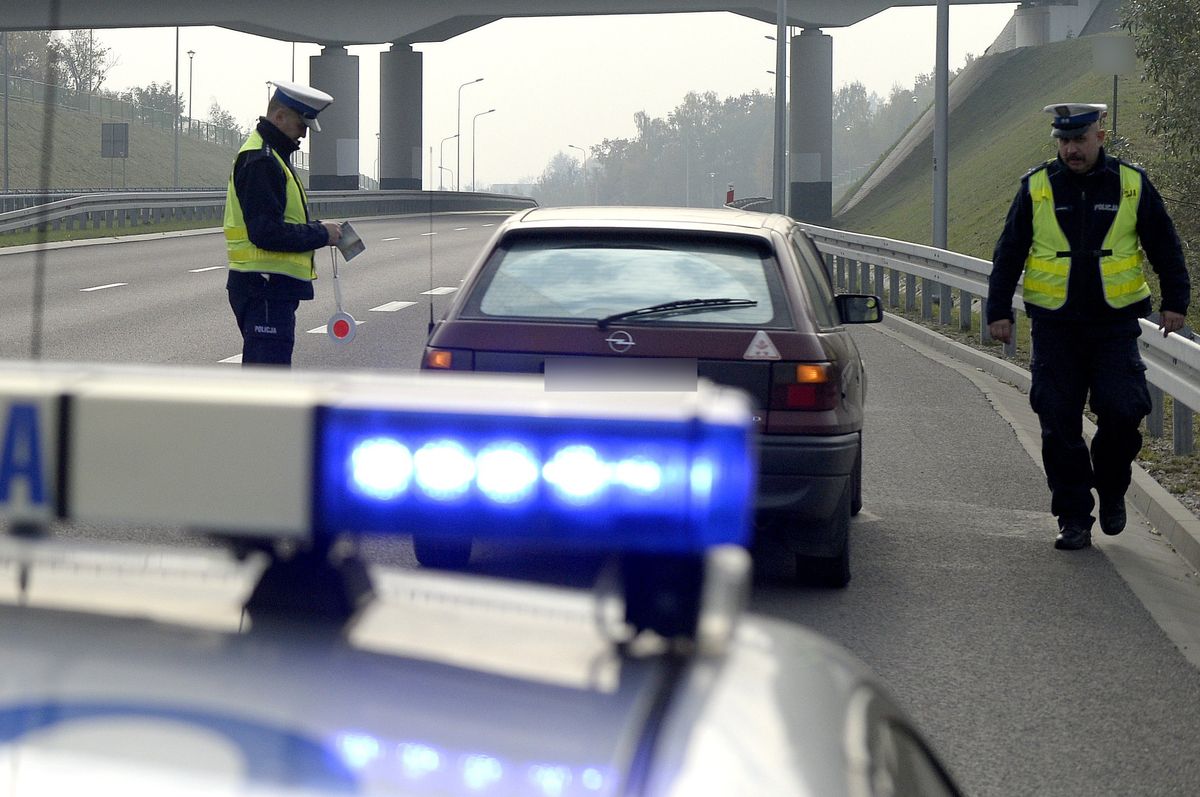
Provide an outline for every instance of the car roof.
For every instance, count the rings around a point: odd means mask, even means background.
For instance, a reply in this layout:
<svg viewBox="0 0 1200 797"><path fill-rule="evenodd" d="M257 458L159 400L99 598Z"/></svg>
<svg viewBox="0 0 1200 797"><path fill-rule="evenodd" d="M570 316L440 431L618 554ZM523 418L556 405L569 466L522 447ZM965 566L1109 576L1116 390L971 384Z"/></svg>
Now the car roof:
<svg viewBox="0 0 1200 797"><path fill-rule="evenodd" d="M632 227L671 230L679 229L736 232L757 231L776 226L787 220L784 216L726 208L701 208L658 206L589 206L585 207L556 207L536 208L514 215L504 226L505 230L539 228L625 228Z"/></svg>

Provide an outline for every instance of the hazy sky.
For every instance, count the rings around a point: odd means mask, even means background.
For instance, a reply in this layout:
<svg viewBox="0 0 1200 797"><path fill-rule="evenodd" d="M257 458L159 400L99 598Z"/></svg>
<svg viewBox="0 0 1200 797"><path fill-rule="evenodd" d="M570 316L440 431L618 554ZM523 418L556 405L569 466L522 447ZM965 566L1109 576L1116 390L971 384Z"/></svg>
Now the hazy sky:
<svg viewBox="0 0 1200 797"><path fill-rule="evenodd" d="M415 46L424 54L424 180L430 180L430 147L435 188L439 165L456 169L455 141L445 143L443 163L438 142L456 132L458 86L481 76L484 81L462 89L462 186L471 183L472 123L474 115L495 107L496 112L475 119L475 175L479 185L519 182L538 176L557 152L580 156L569 144L586 148L606 138L633 137L635 111L663 117L680 103L687 92L711 90L724 97L754 90L773 91L774 43L763 37L774 34L775 26L727 13L590 17L563 17L501 20L448 41ZM292 44L209 27L180 29L179 86L186 105L189 95L189 50L193 50L191 99L194 117L205 119L214 100L246 126L265 110L268 80L293 78ZM847 29L825 29L834 39L834 88L857 80L884 97L894 83L909 87L916 75L934 69L935 8L929 7L890 9ZM100 31L95 34L118 58L105 84L110 90L174 80L175 28ZM981 54L1000 32L1017 4L950 6L950 64L959 67L968 53ZM378 53L387 46L350 47L360 58L360 172L375 175L378 122ZM308 58L321 50L314 44L295 44L294 80L308 81Z"/></svg>

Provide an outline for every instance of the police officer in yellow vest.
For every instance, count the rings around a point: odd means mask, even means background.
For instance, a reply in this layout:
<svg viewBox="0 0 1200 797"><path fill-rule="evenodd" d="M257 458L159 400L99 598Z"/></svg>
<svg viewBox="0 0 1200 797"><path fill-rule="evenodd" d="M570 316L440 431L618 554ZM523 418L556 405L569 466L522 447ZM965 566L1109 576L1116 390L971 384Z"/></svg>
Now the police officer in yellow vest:
<svg viewBox="0 0 1200 797"><path fill-rule="evenodd" d="M320 132L317 115L333 101L331 96L317 89L285 81L277 81L266 112L237 154L229 182L223 220L229 265L227 288L229 301L243 338L242 364L291 365L295 335L295 316L299 301L314 298L312 280L316 278L314 250L337 243L341 234L340 224L309 219L305 189L291 167L290 159L309 129Z"/></svg>
<svg viewBox="0 0 1200 797"><path fill-rule="evenodd" d="M1007 343L1013 335L1013 294L1023 272L1023 298L1031 323L1032 349L1030 402L1041 423L1043 462L1051 495L1051 510L1060 528L1054 547L1071 551L1091 545L1095 488L1099 500L1098 517L1103 533L1119 534L1127 523L1124 496L1131 479L1131 465L1141 446L1140 421L1150 412L1150 400L1137 341L1140 331L1138 319L1152 312L1151 294L1142 265L1147 259L1157 276L1161 292L1159 330L1165 335L1183 328L1191 290L1179 239L1158 192L1142 170L1104 153L1106 105L1063 103L1048 106L1059 156L1025 174L994 252L987 307L990 336ZM1081 432L1085 401L1096 416L1098 428L1089 450Z"/></svg>

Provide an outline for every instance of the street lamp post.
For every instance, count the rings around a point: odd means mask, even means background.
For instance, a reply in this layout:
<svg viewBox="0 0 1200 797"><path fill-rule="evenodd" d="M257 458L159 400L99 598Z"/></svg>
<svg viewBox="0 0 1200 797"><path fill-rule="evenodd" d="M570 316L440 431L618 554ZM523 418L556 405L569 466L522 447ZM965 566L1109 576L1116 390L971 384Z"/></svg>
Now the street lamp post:
<svg viewBox="0 0 1200 797"><path fill-rule="evenodd" d="M477 191L475 169L475 162L476 142L475 127L477 119L481 116L495 112L495 108L475 114L472 120L472 138L471 161L471 173L472 177L471 184L471 191Z"/></svg>
<svg viewBox="0 0 1200 797"><path fill-rule="evenodd" d="M581 171L583 178L585 202L586 201L587 175L586 167L588 154L587 155L587 150L582 147L568 143L567 147L579 150L582 154L583 161L582 159Z"/></svg>
<svg viewBox="0 0 1200 797"><path fill-rule="evenodd" d="M773 190L774 210L786 214L788 209L787 192L787 117L786 113L787 95L786 73L787 67L786 50L787 18L788 6L786 0L778 0L776 19L776 59L774 101Z"/></svg>
<svg viewBox="0 0 1200 797"><path fill-rule="evenodd" d="M483 81L484 77L480 77L473 80L465 82L458 87L458 101L457 108L456 139L461 135L461 103L462 89L466 86ZM456 167L455 174L461 174L461 137L456 144ZM454 190L458 190L457 183Z"/></svg>
<svg viewBox="0 0 1200 797"><path fill-rule="evenodd" d="M3 64L3 117L4 136L3 153L3 193L7 194L9 190L9 132L10 128L9 121L9 59L8 32L3 30L0 34L0 47L4 49Z"/></svg>
<svg viewBox="0 0 1200 797"><path fill-rule="evenodd" d="M460 136L456 133L442 139L439 148L439 190L444 190L444 186L442 182L442 173L445 169L444 165L444 144L451 139L456 139Z"/></svg>
<svg viewBox="0 0 1200 797"><path fill-rule="evenodd" d="M173 95L172 100L173 133L174 143L174 155L173 186L177 191L180 187L180 162L179 142L180 120L176 103L178 95L179 69L179 29L177 25L175 29L174 72L174 82L172 88Z"/></svg>
<svg viewBox="0 0 1200 797"><path fill-rule="evenodd" d="M189 58L189 88L187 112L189 123L189 130L191 129L193 116L192 115L192 105L193 65L193 59L195 54L195 50L189 50L187 54Z"/></svg>
<svg viewBox="0 0 1200 797"><path fill-rule="evenodd" d="M375 168L376 190L379 190L380 186L380 179L381 175L380 172L381 150L381 132L376 132L377 146L377 154Z"/></svg>

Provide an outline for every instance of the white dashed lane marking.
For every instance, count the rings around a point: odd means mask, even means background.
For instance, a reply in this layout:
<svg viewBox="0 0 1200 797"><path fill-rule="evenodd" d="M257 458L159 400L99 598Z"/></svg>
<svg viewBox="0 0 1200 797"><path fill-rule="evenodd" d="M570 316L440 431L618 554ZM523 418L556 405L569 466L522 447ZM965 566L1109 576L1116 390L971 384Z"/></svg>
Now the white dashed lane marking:
<svg viewBox="0 0 1200 797"><path fill-rule="evenodd" d="M223 359L218 362L222 363L229 363L240 364L242 361L242 354L239 354Z"/></svg>
<svg viewBox="0 0 1200 797"><path fill-rule="evenodd" d="M213 266L193 269L189 269L189 273L200 273L215 270L219 270L227 268L221 264L217 266Z"/></svg>
<svg viewBox="0 0 1200 797"><path fill-rule="evenodd" d="M438 287L424 292L420 295L443 295L455 292L458 287Z"/></svg>
<svg viewBox="0 0 1200 797"><path fill-rule="evenodd" d="M80 289L80 292L89 292L124 286L128 285L128 283L120 282L122 283L115 283Z"/></svg>
<svg viewBox="0 0 1200 797"><path fill-rule="evenodd" d="M370 308L369 312L394 312L416 304L415 302L403 301L392 301L376 307Z"/></svg>

